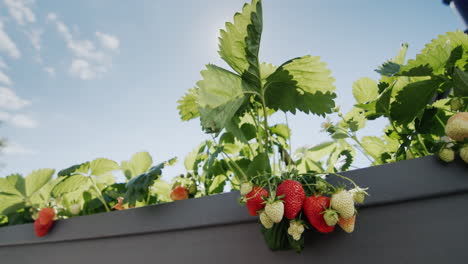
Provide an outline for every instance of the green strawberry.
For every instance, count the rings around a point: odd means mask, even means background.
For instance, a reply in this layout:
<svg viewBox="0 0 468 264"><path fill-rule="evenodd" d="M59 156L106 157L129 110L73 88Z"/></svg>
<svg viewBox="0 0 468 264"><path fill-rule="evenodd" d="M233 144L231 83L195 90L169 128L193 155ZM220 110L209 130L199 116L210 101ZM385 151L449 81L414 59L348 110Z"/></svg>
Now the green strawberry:
<svg viewBox="0 0 468 264"><path fill-rule="evenodd" d="M451 111L456 111L460 110L463 106L463 99L459 98L454 98L450 101L450 105Z"/></svg>
<svg viewBox="0 0 468 264"><path fill-rule="evenodd" d="M338 214L335 210L331 209L326 209L323 213L323 217L325 221L328 226L335 226L338 222L339 218Z"/></svg>
<svg viewBox="0 0 468 264"><path fill-rule="evenodd" d="M368 193L365 191L369 188L365 188L355 187L355 188L350 190L351 193L353 193L353 198L355 202L359 204L363 204L366 196L368 196Z"/></svg>
<svg viewBox="0 0 468 264"><path fill-rule="evenodd" d="M348 219L352 217L354 215L355 211L353 193L350 192L346 190L339 190L339 191L332 195L330 203L331 207L336 210L341 218Z"/></svg>
<svg viewBox="0 0 468 264"><path fill-rule="evenodd" d="M468 144L466 145L465 145L461 148L459 153L462 160L466 163L468 163Z"/></svg>
<svg viewBox="0 0 468 264"><path fill-rule="evenodd" d="M455 157L455 152L450 148L443 148L443 149L439 151L438 155L441 160L448 163L454 161Z"/></svg>

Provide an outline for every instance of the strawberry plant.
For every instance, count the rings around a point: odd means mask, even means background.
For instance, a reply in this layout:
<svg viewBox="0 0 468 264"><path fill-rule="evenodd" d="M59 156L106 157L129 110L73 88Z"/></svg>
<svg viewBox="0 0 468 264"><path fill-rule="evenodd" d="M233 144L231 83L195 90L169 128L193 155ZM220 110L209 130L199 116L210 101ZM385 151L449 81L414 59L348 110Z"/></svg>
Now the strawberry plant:
<svg viewBox="0 0 468 264"><path fill-rule="evenodd" d="M335 106L334 79L330 76L331 72L318 57L308 55L291 59L279 66L260 61L259 53L263 24L262 1L254 0L249 4L245 4L241 12L234 15L234 21L226 23L226 28L220 31L219 46L219 55L231 68L225 69L209 63L201 73L202 78L179 102L178 107L182 121L199 118L203 130L207 133L212 134L216 147L208 162L208 172L216 161L211 159L220 156L219 163L226 178L230 179L233 187L241 189L242 196L241 201L246 203L249 213L254 216L258 215L267 244L273 249L294 249L300 252L304 242L302 234L306 220L301 211L306 209L303 204L307 194L311 200L317 195L330 195L338 189L316 174L327 170L314 170L307 162L315 165L315 160L296 161L292 158L289 140L291 132L287 124L287 114L301 112L323 116L333 113ZM350 163L352 152L343 147L333 153L335 161L343 157ZM270 124L270 117L282 112L286 115L286 124ZM347 211L342 210L341 217L346 219L350 218ZM324 219L323 214L318 214L314 219ZM319 207L320 213L326 209ZM338 143L345 146L346 141Z"/></svg>

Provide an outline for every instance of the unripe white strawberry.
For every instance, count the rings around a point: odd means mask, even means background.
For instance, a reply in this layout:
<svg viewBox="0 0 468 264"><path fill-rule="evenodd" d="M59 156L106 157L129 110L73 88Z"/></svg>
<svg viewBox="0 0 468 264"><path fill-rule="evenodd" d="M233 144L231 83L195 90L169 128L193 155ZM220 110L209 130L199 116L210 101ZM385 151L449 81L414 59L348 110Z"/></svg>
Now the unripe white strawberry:
<svg viewBox="0 0 468 264"><path fill-rule="evenodd" d="M301 236L305 229L304 230L304 226L301 221L298 221L294 220L290 222L290 225L287 231L289 235L291 235L295 240L299 240Z"/></svg>
<svg viewBox="0 0 468 264"><path fill-rule="evenodd" d="M246 195L251 192L253 188L253 184L249 182L247 183L242 183L240 187L240 194L242 195Z"/></svg>
<svg viewBox="0 0 468 264"><path fill-rule="evenodd" d="M273 222L263 210L262 212L260 212L259 216L261 224L267 229L271 229L272 228L274 224Z"/></svg>
<svg viewBox="0 0 468 264"><path fill-rule="evenodd" d="M266 204L265 208L265 212L274 223L278 223L281 222L282 219L284 214L284 206L283 201L279 200L275 201L268 201Z"/></svg>
<svg viewBox="0 0 468 264"><path fill-rule="evenodd" d="M448 163L453 161L455 158L455 153L452 149L448 148L443 148L443 149L439 151L438 155L441 160Z"/></svg>
<svg viewBox="0 0 468 264"><path fill-rule="evenodd" d="M460 154L461 159L466 163L468 163L468 145L464 145L460 150L459 154Z"/></svg>
<svg viewBox="0 0 468 264"><path fill-rule="evenodd" d="M458 141L462 141L466 138L468 138L468 112L461 112L454 115L448 119L445 130L446 135L453 139L454 140Z"/></svg>
<svg viewBox="0 0 468 264"><path fill-rule="evenodd" d="M301 234L296 233L290 236L294 237L292 238L297 241L300 240L301 236Z"/></svg>
<svg viewBox="0 0 468 264"><path fill-rule="evenodd" d="M353 193L350 192L346 190L341 190L336 193L332 195L330 202L331 207L337 211L340 217L344 219L348 219L352 217L354 215L355 211Z"/></svg>
<svg viewBox="0 0 468 264"><path fill-rule="evenodd" d="M335 210L331 209L328 209L324 211L323 216L325 221L328 226L335 226L338 222L339 218L338 214Z"/></svg>
<svg viewBox="0 0 468 264"><path fill-rule="evenodd" d="M69 207L69 209L70 213L74 215L78 215L80 213L81 209L81 205L77 203L73 204L72 203Z"/></svg>

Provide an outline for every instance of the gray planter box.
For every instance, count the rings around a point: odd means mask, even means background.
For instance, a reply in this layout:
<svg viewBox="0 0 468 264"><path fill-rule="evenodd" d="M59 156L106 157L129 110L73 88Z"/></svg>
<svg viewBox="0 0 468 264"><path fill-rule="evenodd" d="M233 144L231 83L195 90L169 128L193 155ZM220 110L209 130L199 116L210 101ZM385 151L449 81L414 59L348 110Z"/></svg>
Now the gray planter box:
<svg viewBox="0 0 468 264"><path fill-rule="evenodd" d="M371 263L465 263L468 258L468 227L468 166L459 161L445 165L432 156L347 172L343 174L357 181L358 185L370 187L371 196L359 211L356 228L354 234L346 234L337 228L335 232L325 235L307 230L305 250L300 254L290 251L270 251L263 240L257 218L249 216L246 208L236 204L239 194L235 192L159 205L80 217L57 221L49 234L43 238L35 237L32 224L0 228L0 263L58 263L69 264L80 263L282 263Z"/></svg>

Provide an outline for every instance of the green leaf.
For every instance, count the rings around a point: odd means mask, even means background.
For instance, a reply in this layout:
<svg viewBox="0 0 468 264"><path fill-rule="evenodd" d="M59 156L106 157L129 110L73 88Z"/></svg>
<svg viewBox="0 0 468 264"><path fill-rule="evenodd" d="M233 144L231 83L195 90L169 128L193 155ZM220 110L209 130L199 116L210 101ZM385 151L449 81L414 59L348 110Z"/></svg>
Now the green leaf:
<svg viewBox="0 0 468 264"><path fill-rule="evenodd" d="M172 184L170 184L160 179L156 180L155 179L152 190L158 196L158 200L162 202L170 202L173 200L170 198L170 194L172 190Z"/></svg>
<svg viewBox="0 0 468 264"><path fill-rule="evenodd" d="M126 185L127 191L125 195L125 202L129 202L129 205L134 206L137 201L145 201L147 198L149 192L149 188L154 184L154 181L158 179L162 174L162 170L165 165L165 161L156 166L152 167L149 171L131 179Z"/></svg>
<svg viewBox="0 0 468 264"><path fill-rule="evenodd" d="M355 107L352 109L344 116L344 120L340 122L340 126L344 128L348 128L352 131L355 132L365 127L366 123L366 119L363 110L359 108Z"/></svg>
<svg viewBox="0 0 468 264"><path fill-rule="evenodd" d="M79 174L75 174L70 176L65 176L65 178L61 181L55 185L55 186L52 190L52 196L55 197L59 197L66 194L80 189L83 190L87 190L91 185L91 183L87 176L86 176Z"/></svg>
<svg viewBox="0 0 468 264"><path fill-rule="evenodd" d="M201 144L195 149L187 155L184 161L184 165L187 171L191 172L195 172L198 170L198 166L201 162L205 160L206 158L203 154L203 153L208 146L209 148L210 141L206 141Z"/></svg>
<svg viewBox="0 0 468 264"><path fill-rule="evenodd" d="M240 128L247 141L248 141L256 137L257 131L257 130L254 125L247 123L243 123L245 124L242 124L241 128Z"/></svg>
<svg viewBox="0 0 468 264"><path fill-rule="evenodd" d="M385 152L386 148L385 142L381 139L379 137L371 136L366 136L361 139L361 144L364 149L368 155L375 159L373 160L379 161L380 159L381 154Z"/></svg>
<svg viewBox="0 0 468 264"><path fill-rule="evenodd" d="M433 80L431 79L408 84L407 86L400 91L396 97L396 99L391 105L390 114L393 120L400 124L407 124L414 120L425 108L430 102L434 96L440 84L440 80Z"/></svg>
<svg viewBox="0 0 468 264"><path fill-rule="evenodd" d="M129 161L122 161L120 166L125 175L127 179L130 179L147 171L151 166L153 161L151 155L147 152L138 152L133 155Z"/></svg>
<svg viewBox="0 0 468 264"><path fill-rule="evenodd" d="M212 182L210 186L208 191L210 195L215 194L222 193L226 184L227 178L225 175L219 175L215 177L214 177Z"/></svg>
<svg viewBox="0 0 468 264"><path fill-rule="evenodd" d="M454 95L458 97L468 97L468 72L463 71L458 68L456 68L454 72L453 78L454 90Z"/></svg>
<svg viewBox="0 0 468 264"><path fill-rule="evenodd" d="M271 127L270 130L272 134L275 134L283 138L288 139L291 137L291 129L285 124L278 124L276 125Z"/></svg>
<svg viewBox="0 0 468 264"><path fill-rule="evenodd" d="M397 63L391 61L387 61L380 66L375 71L381 75L390 77L395 75L400 71L401 65Z"/></svg>
<svg viewBox="0 0 468 264"><path fill-rule="evenodd" d="M95 176L99 176L110 173L110 172L121 169L120 168L120 166L114 161L104 158L100 158L93 160L90 164L90 174Z"/></svg>
<svg viewBox="0 0 468 264"><path fill-rule="evenodd" d="M16 211L17 210L23 208L25 205L22 197L17 195L8 193L0 192L0 215L4 215L9 214Z"/></svg>
<svg viewBox="0 0 468 264"><path fill-rule="evenodd" d="M177 107L179 111L179 114L182 120L186 121L199 117L200 115L198 108L197 99L198 89L196 88L192 88L179 100L177 101L178 105Z"/></svg>
<svg viewBox="0 0 468 264"><path fill-rule="evenodd" d="M294 113L298 110L307 113L312 113L323 116L327 113L331 113L335 105L333 99L337 96L332 92L335 90L334 79L330 76L331 72L326 66L325 62L321 62L319 57L307 56L293 59L285 63L281 66L272 74L267 79L265 86L266 105L271 109Z"/></svg>
<svg viewBox="0 0 468 264"><path fill-rule="evenodd" d="M85 162L80 164L74 165L66 169L59 171L57 175L60 177L67 176L69 176L75 173L76 172L87 173L87 172L89 168L89 162Z"/></svg>
<svg viewBox="0 0 468 264"><path fill-rule="evenodd" d="M415 120L415 129L417 133L424 134L434 134L441 137L445 135L445 127L444 125L449 118L445 115L445 111L435 108L430 109L426 109L421 117ZM442 121L443 123L439 122Z"/></svg>
<svg viewBox="0 0 468 264"><path fill-rule="evenodd" d="M353 95L357 102L360 103L365 103L373 100L377 98L379 95L377 82L369 78L365 77L354 82L353 87Z"/></svg>
<svg viewBox="0 0 468 264"><path fill-rule="evenodd" d="M237 75L214 65L207 65L207 69L202 71L203 80L196 83L199 88L198 101L202 126L206 132L220 132L233 117L245 101L246 97L243 91L252 91L253 89L251 85L244 81Z"/></svg>
<svg viewBox="0 0 468 264"><path fill-rule="evenodd" d="M445 99L440 99L436 101L432 104L433 107L441 109L450 110L450 98L443 98Z"/></svg>
<svg viewBox="0 0 468 264"><path fill-rule="evenodd" d="M251 179L256 176L261 175L266 175L271 173L271 169L269 159L267 154L265 153L261 153L254 157L254 158L251 163L250 163L246 172L246 175Z"/></svg>
<svg viewBox="0 0 468 264"><path fill-rule="evenodd" d="M392 60L392 62L399 64L404 64L407 52L409 45L408 43L402 43L398 54Z"/></svg>
<svg viewBox="0 0 468 264"><path fill-rule="evenodd" d="M276 71L278 67L272 64L263 62L260 66L260 72L261 76L262 84L265 84L267 80L268 77Z"/></svg>
<svg viewBox="0 0 468 264"><path fill-rule="evenodd" d="M437 39L432 40L432 42L427 44L423 50L418 54L414 60L409 60L407 64L402 67L401 72L402 75L406 75L412 71L414 76L414 72L421 74L420 77L425 73L427 74L429 70L435 75L439 75L444 73L446 64L450 57L452 50L459 46L468 47L468 37L463 31L458 30L454 32L448 32L444 35L440 35Z"/></svg>
<svg viewBox="0 0 468 264"><path fill-rule="evenodd" d="M335 132L330 136L334 139L344 139L349 137L348 134L345 133L340 131L337 131Z"/></svg>
<svg viewBox="0 0 468 264"><path fill-rule="evenodd" d="M0 178L0 191L5 193L14 194L21 196L26 197L26 190L25 181L23 177L19 174L12 174L10 175L9 175L4 178Z"/></svg>
<svg viewBox="0 0 468 264"><path fill-rule="evenodd" d="M242 129L240 119L237 117L233 117L226 123L225 127L226 131L230 133L241 142L244 143L248 143L248 140Z"/></svg>
<svg viewBox="0 0 468 264"><path fill-rule="evenodd" d="M445 66L445 70L447 74L451 75L458 60L462 59L463 55L463 48L462 46L458 46L452 50L450 55Z"/></svg>
<svg viewBox="0 0 468 264"><path fill-rule="evenodd" d="M40 189L45 185L51 180L53 175L56 171L52 169L42 169L34 171L27 176L25 180L26 186L26 193L27 197L29 197Z"/></svg>
<svg viewBox="0 0 468 264"><path fill-rule="evenodd" d="M179 158L175 157L170 159L165 162L165 166L172 166L176 164L178 160L178 159Z"/></svg>
<svg viewBox="0 0 468 264"><path fill-rule="evenodd" d="M255 86L259 88L261 79L259 65L258 56L263 25L262 24L262 6L260 0L253 0L249 6L249 4L245 4L241 13L235 13L233 23L227 22L226 25L226 29L220 31L219 46L219 53L222 59L246 80L247 80Z"/></svg>

